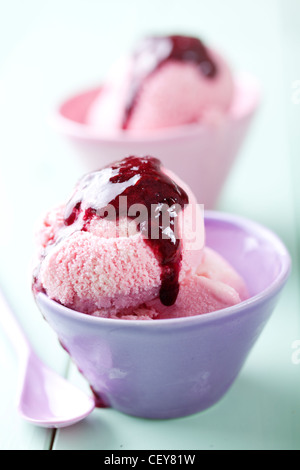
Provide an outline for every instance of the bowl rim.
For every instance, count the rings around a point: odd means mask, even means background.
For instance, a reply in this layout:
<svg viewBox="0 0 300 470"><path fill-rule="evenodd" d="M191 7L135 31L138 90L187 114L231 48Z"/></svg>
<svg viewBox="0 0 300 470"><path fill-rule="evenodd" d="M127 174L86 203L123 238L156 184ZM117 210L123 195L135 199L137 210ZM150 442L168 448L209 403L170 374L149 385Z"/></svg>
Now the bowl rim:
<svg viewBox="0 0 300 470"><path fill-rule="evenodd" d="M95 324L126 328L131 328L135 327L144 328L167 328L179 326L186 326L196 324L204 324L219 320L227 320L238 315L245 313L250 308L266 301L279 292L286 282L290 274L291 268L291 257L286 247L280 238L270 229L255 221L239 215L213 210L205 211L205 220L210 221L222 222L236 226L260 238L267 239L281 257L281 269L274 281L267 287L257 294L235 305L204 314L187 317L183 317L153 320L132 320L109 318L98 317L86 314L70 309L51 299L45 293L38 293L36 297L37 304L40 300L51 308L55 308L57 312L71 320L87 324Z"/></svg>
<svg viewBox="0 0 300 470"><path fill-rule="evenodd" d="M109 135L101 135L94 129L90 126L73 120L67 117L63 113L63 108L71 102L89 93L97 92L101 90L101 85L91 87L70 95L61 101L52 112L50 116L50 124L60 133L76 139L82 141L111 145L147 143L164 142L189 138L196 138L200 135L206 132L213 132L219 126L212 126L201 123L194 123L168 128L156 130L150 132L133 134L122 130L116 133ZM227 112L224 122L231 123L242 121L248 118L254 113L257 108L261 98L261 88L257 77L247 72L241 72L235 76L235 81L236 87L248 87L251 91L253 97L240 115L236 116Z"/></svg>

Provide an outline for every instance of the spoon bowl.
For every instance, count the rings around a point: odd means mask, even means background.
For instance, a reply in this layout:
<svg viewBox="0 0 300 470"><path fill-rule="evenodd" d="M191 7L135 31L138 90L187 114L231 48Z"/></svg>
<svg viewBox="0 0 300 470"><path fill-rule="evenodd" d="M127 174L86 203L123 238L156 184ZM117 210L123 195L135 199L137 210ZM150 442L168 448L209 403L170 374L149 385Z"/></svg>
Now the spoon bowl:
<svg viewBox="0 0 300 470"><path fill-rule="evenodd" d="M49 368L32 352L28 358L24 372L19 395L18 411L24 419L42 427L57 428L71 425L85 418L94 408L95 404L93 399Z"/></svg>
<svg viewBox="0 0 300 470"><path fill-rule="evenodd" d="M25 420L33 424L43 427L52 428L56 428L69 426L83 419L91 413L95 407L95 402L93 398L69 382L43 363L33 350L12 311L1 292L0 297L1 324L14 345L20 360L20 376L19 387L17 395L17 407L20 414Z"/></svg>

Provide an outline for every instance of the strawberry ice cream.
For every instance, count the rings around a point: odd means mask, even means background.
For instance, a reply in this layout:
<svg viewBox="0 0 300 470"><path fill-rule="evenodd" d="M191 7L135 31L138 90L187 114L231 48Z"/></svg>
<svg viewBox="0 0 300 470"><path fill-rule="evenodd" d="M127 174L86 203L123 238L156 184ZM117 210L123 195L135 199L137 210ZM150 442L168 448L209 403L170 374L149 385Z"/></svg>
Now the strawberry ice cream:
<svg viewBox="0 0 300 470"><path fill-rule="evenodd" d="M114 65L98 95L92 103L86 118L86 123L95 128L101 133L111 133L122 130L133 132L148 131L199 122L213 122L222 114L226 113L232 102L234 93L234 84L231 70L227 63L219 53L209 48L198 38L178 35L147 37L140 41L129 56L122 59Z"/></svg>
<svg viewBox="0 0 300 470"><path fill-rule="evenodd" d="M48 212L44 218L39 233L39 260L34 275L33 288L35 293L45 292L48 297L68 307L86 314L110 318L153 320L203 314L236 304L247 298L247 289L239 274L216 252L206 247L203 228L203 214L191 191L179 178L163 168L159 160L152 157L128 157L100 170L86 174L81 178L68 202Z"/></svg>

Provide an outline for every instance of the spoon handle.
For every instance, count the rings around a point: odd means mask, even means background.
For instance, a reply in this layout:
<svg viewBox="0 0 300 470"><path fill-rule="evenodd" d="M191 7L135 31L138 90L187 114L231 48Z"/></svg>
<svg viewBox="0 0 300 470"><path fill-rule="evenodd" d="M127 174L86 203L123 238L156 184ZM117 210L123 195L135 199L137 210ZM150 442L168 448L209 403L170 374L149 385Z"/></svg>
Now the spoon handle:
<svg viewBox="0 0 300 470"><path fill-rule="evenodd" d="M6 334L10 340L14 347L16 352L20 359L24 360L24 358L28 353L30 349L30 346L22 327L17 319L10 306L3 293L0 288L0 322Z"/></svg>

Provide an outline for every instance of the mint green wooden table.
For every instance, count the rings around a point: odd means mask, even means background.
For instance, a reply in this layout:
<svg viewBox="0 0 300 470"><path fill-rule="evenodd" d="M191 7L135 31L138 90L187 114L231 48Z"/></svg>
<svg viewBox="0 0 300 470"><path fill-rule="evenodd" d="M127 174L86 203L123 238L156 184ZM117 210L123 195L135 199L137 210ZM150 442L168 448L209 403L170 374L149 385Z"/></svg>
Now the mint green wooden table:
<svg viewBox="0 0 300 470"><path fill-rule="evenodd" d="M16 412L14 399L17 380L17 362L4 334L0 330L0 448L6 450L90 449L123 450L148 449L300 449L300 357L296 347L300 340L299 270L300 230L300 6L298 0L202 0L137 2L133 1L87 2L83 0L54 0L50 2L13 0L0 3L0 281L40 356L57 371L87 389L86 383L73 366L37 310L30 292L30 262L34 246L33 235L35 221L44 210L65 198L82 171L71 149L49 126L48 117L55 102L72 90L95 83L102 77L114 58L126 50L133 38L146 32L182 31L200 35L223 50L236 70L245 69L257 75L263 86L262 106L220 200L219 209L241 214L263 223L278 233L289 247L293 260L293 271L279 304L235 384L219 403L207 411L185 418L167 421L149 421L126 416L109 409L99 409L81 423L56 432L38 428L22 421Z"/></svg>

